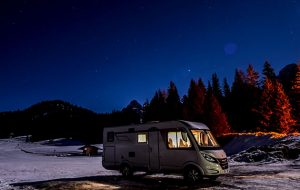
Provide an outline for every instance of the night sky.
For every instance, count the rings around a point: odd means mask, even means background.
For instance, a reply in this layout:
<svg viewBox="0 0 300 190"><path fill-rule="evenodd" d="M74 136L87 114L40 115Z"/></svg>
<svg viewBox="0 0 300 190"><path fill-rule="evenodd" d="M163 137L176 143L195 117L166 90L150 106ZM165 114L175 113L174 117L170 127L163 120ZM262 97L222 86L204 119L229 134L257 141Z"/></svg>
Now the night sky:
<svg viewBox="0 0 300 190"><path fill-rule="evenodd" d="M147 1L143 0L129 1L123 0L115 1L111 0L103 1L84 0L62 1L39 0L31 1L1 0L0 5L0 111L11 111L24 108L43 100L61 99L92 110L96 112L107 112L125 107L131 100L135 99L142 103L147 99L151 99L157 89L167 89L170 80L174 81L177 86L181 96L186 93L191 78L202 78L206 84L213 72L217 73L221 81L223 77L227 77L231 85L236 67L245 70L248 64L253 64L255 69L261 72L264 61L268 59L277 73L284 65L296 62L300 59L300 1L290 0L227 1L219 0L186 0Z"/></svg>

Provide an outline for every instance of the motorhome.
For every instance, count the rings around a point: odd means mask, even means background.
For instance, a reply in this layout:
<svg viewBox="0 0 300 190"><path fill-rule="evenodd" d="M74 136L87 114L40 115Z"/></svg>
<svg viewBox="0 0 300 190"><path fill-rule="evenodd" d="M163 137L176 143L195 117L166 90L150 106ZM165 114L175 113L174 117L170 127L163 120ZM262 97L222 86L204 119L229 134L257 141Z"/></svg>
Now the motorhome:
<svg viewBox="0 0 300 190"><path fill-rule="evenodd" d="M105 128L103 132L103 158L102 163L104 168L111 170L119 170L123 176L131 176L136 171L144 171L150 173L161 173L168 174L173 173L182 174L188 181L197 181L205 177L212 179L216 179L220 175L228 173L229 169L226 155L215 139L208 127L201 123L185 121L169 121L165 122L156 122L144 124Z"/></svg>

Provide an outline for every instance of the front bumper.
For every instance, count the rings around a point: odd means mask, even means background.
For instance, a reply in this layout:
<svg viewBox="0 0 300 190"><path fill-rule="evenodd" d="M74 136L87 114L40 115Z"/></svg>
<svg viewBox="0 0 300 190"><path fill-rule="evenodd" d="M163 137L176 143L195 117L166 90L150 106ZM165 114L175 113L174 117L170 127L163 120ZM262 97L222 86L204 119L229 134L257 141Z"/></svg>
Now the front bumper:
<svg viewBox="0 0 300 190"><path fill-rule="evenodd" d="M218 163L206 162L207 163L204 171L205 175L208 176L221 175L229 173L229 170L227 158L222 158L224 159L217 159Z"/></svg>

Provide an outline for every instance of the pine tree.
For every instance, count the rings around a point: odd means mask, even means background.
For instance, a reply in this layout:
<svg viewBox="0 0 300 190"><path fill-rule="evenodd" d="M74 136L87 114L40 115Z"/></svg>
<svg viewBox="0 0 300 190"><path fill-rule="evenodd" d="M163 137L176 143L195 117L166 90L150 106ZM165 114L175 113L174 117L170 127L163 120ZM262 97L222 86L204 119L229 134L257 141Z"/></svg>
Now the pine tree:
<svg viewBox="0 0 300 190"><path fill-rule="evenodd" d="M166 94L164 91L158 90L157 92L156 90L154 97L152 98L148 107L147 120L155 120L162 121L167 120L166 111Z"/></svg>
<svg viewBox="0 0 300 190"><path fill-rule="evenodd" d="M205 88L203 84L202 90L199 86L201 86L201 78L198 82L199 84L196 83L195 80L191 80L190 85L188 92L188 96L184 97L184 105L183 110L184 116L183 114L184 119L195 121L201 121L203 120L204 110Z"/></svg>
<svg viewBox="0 0 300 190"><path fill-rule="evenodd" d="M283 133L287 133L291 131L291 127L295 125L295 121L292 116L292 108L287 95L285 93L282 84L276 80L275 84L274 97L274 104L273 113L270 120L271 124L269 125L274 126L275 130Z"/></svg>
<svg viewBox="0 0 300 190"><path fill-rule="evenodd" d="M207 94L213 94L213 89L210 81L208 81Z"/></svg>
<svg viewBox="0 0 300 190"><path fill-rule="evenodd" d="M178 93L175 83L171 81L168 90L168 97L166 98L167 110L167 119L170 120L176 120L180 119L181 111L181 107L182 107Z"/></svg>
<svg viewBox="0 0 300 190"><path fill-rule="evenodd" d="M219 80L217 75L215 72L212 76L212 87L213 95L217 98L219 102L222 101L223 95L222 97L222 92L220 86Z"/></svg>
<svg viewBox="0 0 300 190"><path fill-rule="evenodd" d="M235 75L234 80L232 86L231 92L234 94L238 94L243 89L245 82L245 77L246 79L244 72L242 70L238 70L238 68L235 72Z"/></svg>
<svg viewBox="0 0 300 190"><path fill-rule="evenodd" d="M252 65L250 64L247 69L246 82L249 86L256 87L260 86L259 85L259 73L255 71Z"/></svg>
<svg viewBox="0 0 300 190"><path fill-rule="evenodd" d="M267 78L272 81L274 81L276 79L276 75L273 68L272 67L268 61L265 61L263 68L264 81L266 78Z"/></svg>
<svg viewBox="0 0 300 190"><path fill-rule="evenodd" d="M167 92L164 90L159 91L161 92L160 96L159 97L159 111L158 109L159 119L161 121L166 121L167 119L167 103L166 105Z"/></svg>
<svg viewBox="0 0 300 190"><path fill-rule="evenodd" d="M245 89L245 77L244 73L240 70L236 70L234 79L231 90L231 94L229 99L228 114L228 118L231 124L232 128L232 130L239 131L243 131L247 129L245 126L245 121L248 120L247 114L245 112L245 105L244 107L245 101L246 92Z"/></svg>
<svg viewBox="0 0 300 190"><path fill-rule="evenodd" d="M249 65L247 69L247 76L240 70L236 70L231 92L230 94L229 103L227 103L226 111L228 112L228 117L233 129L237 131L253 131L257 128L258 122L258 117L257 112L253 111L257 108L257 103L259 99L260 91L258 83L259 74L255 71L252 65Z"/></svg>
<svg viewBox="0 0 300 190"><path fill-rule="evenodd" d="M250 64L247 69L246 81L244 89L245 89L244 100L245 101L243 105L244 107L245 113L245 117L248 117L248 121L245 125L246 129L250 131L256 130L256 129L259 124L257 112L255 111L259 105L260 104L258 104L261 91L259 87L259 74L258 72L254 70L253 66Z"/></svg>
<svg viewBox="0 0 300 190"><path fill-rule="evenodd" d="M201 78L198 80L198 84L199 90L203 93L201 94L206 94L206 89L204 84Z"/></svg>
<svg viewBox="0 0 300 190"><path fill-rule="evenodd" d="M227 118L224 112L223 112L220 104L216 97L215 98L214 94L209 91L208 91L206 95L205 102L205 113L206 117L205 118L205 122L212 130L216 136L219 136L223 134L229 133L231 130L230 126L227 120Z"/></svg>
<svg viewBox="0 0 300 190"><path fill-rule="evenodd" d="M225 98L231 97L230 96L231 93L229 85L226 78L224 78L223 83L223 93Z"/></svg>
<svg viewBox="0 0 300 190"><path fill-rule="evenodd" d="M223 100L224 101L220 102L223 109L223 111L225 111L228 115L228 113L230 110L231 104L230 106L231 91L228 83L226 78L224 78L223 81L223 93L224 95Z"/></svg>
<svg viewBox="0 0 300 190"><path fill-rule="evenodd" d="M274 90L274 86L270 79L267 76L264 81L263 88L261 96L259 103L259 106L257 111L259 114L260 115L259 120L259 125L258 130L263 131L268 131L275 130L271 128L271 122L270 120L273 113L272 103L273 99Z"/></svg>
<svg viewBox="0 0 300 190"><path fill-rule="evenodd" d="M267 76L264 82L263 89L260 101L259 100L260 105L258 109L260 116L260 125L259 130L266 131L275 131L285 133L292 131L291 127L295 124L295 120L293 119L292 112L292 108L287 95L285 93L281 83L276 80L273 83Z"/></svg>

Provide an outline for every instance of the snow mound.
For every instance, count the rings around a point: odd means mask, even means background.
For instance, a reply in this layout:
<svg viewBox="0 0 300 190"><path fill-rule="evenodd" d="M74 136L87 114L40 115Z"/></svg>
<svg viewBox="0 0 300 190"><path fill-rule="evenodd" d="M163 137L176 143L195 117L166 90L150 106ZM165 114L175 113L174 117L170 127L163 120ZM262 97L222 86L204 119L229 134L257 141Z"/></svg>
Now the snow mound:
<svg viewBox="0 0 300 190"><path fill-rule="evenodd" d="M237 154L231 156L230 158L232 161L239 162L262 162L271 163L280 161L291 160L299 159L300 153L300 136L288 136L286 137L269 144L258 146L253 146Z"/></svg>
<svg viewBox="0 0 300 190"><path fill-rule="evenodd" d="M249 134L245 134L243 135L234 135L231 140L227 143L226 144L223 148L227 155L231 156L240 152L248 149L255 146L271 145L276 143L282 140L284 138L273 138L271 134L263 135Z"/></svg>

